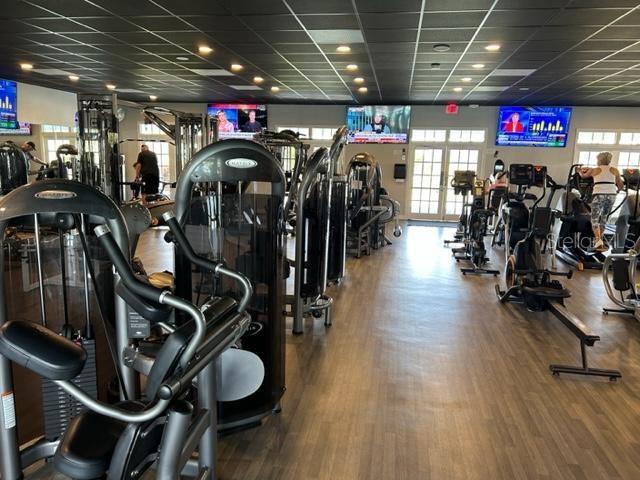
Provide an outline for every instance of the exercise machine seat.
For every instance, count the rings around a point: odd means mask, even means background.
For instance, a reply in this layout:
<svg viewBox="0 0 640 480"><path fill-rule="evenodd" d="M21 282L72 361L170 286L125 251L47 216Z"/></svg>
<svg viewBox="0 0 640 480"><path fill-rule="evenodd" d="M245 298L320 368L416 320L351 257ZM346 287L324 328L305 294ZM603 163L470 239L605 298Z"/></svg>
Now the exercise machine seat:
<svg viewBox="0 0 640 480"><path fill-rule="evenodd" d="M21 321L9 321L0 327L0 354L15 363L31 370L43 377L52 380L70 380L76 377L83 370L87 357L85 350L77 344L37 323Z"/></svg>
<svg viewBox="0 0 640 480"><path fill-rule="evenodd" d="M127 423L110 418L89 410L85 410L71 421L56 450L53 461L57 471L71 478L78 480L92 480L102 478L109 469L114 450L119 439L126 427ZM118 407L126 410L139 411L145 406L137 402L121 402Z"/></svg>

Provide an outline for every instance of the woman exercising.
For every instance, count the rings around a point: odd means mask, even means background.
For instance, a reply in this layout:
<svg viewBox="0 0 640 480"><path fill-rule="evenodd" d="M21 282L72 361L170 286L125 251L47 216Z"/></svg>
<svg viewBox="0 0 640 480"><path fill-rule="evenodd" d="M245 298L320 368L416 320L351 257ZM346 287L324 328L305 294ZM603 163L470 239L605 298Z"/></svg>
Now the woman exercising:
<svg viewBox="0 0 640 480"><path fill-rule="evenodd" d="M612 155L610 152L602 152L597 155L597 167L593 168L584 167L578 172L582 178L592 177L594 181L591 206L591 222L595 240L594 249L598 251L605 251L608 247L603 244L602 237L605 229L607 217L609 216L619 190L623 188L623 181L617 168L610 166Z"/></svg>

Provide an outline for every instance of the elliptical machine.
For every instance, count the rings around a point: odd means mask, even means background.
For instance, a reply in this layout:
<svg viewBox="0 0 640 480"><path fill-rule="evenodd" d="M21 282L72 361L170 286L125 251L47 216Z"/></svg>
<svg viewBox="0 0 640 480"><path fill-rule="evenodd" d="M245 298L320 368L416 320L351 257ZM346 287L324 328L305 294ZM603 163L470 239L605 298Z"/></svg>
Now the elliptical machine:
<svg viewBox="0 0 640 480"><path fill-rule="evenodd" d="M463 208L459 222L459 228L463 228L461 241L463 247L451 249L456 261L469 260L472 264L472 268L461 268L462 275L471 274L490 274L496 276L500 273L499 270L488 269L484 266L489 260L486 256L485 238L487 231L489 220L492 214L492 210L486 208L484 203L485 195L484 189L485 185L484 181L476 178L474 171L455 171L451 184L455 192L463 195ZM468 200L469 193L472 193L472 202Z"/></svg>
<svg viewBox="0 0 640 480"><path fill-rule="evenodd" d="M560 221L556 229L557 244L555 253L559 259L579 270L590 269L601 269L605 259L604 253L592 250L594 236L590 216L591 209L590 204L594 182L593 178L582 178L578 172L582 165L576 163L570 167L565 190L560 197L556 208L560 213Z"/></svg>
<svg viewBox="0 0 640 480"><path fill-rule="evenodd" d="M622 249L626 251L633 247L640 237L640 169L628 168L620 172L624 183L625 195L624 199L619 207L619 212L615 224L615 245L616 249Z"/></svg>
<svg viewBox="0 0 640 480"><path fill-rule="evenodd" d="M546 178L542 183L543 192L533 205L527 232L516 244L506 263L503 279L507 289L503 291L497 283L495 288L499 301L503 303L514 301L523 303L529 311L550 311L580 340L582 360L582 366L550 365L550 371L555 375L566 373L609 377L610 381L621 377L621 373L615 370L596 369L588 367L586 347L592 345L601 338L592 332L589 327L568 311L564 305L564 299L572 295L558 280L552 280L552 276L571 278L572 272L559 272L546 269L542 263L541 244L550 233L553 220L553 212L549 206L543 207L537 206L546 194ZM512 185L531 187L537 184L536 170L544 177L546 177L546 168L525 164L512 164L510 168L510 181ZM551 197L547 203L551 203Z"/></svg>

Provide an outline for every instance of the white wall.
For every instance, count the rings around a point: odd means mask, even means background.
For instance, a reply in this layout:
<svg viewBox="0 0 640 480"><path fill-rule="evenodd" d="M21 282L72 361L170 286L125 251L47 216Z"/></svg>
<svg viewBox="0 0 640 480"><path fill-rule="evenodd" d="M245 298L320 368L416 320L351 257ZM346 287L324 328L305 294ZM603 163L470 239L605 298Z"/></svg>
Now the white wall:
<svg viewBox="0 0 640 480"><path fill-rule="evenodd" d="M75 122L75 116L77 108L77 98L75 93L67 92L18 82L18 120L22 122L27 122L35 124L47 124L73 126Z"/></svg>

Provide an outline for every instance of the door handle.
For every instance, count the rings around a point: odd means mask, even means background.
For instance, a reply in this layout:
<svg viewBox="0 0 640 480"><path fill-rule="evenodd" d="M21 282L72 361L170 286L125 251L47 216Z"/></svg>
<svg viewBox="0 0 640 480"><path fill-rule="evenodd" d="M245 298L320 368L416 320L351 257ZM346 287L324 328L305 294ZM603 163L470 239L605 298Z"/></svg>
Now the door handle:
<svg viewBox="0 0 640 480"><path fill-rule="evenodd" d="M446 188L446 185L444 183L444 179L445 177L444 172L445 174L444 170L441 170L440 177L440 187L442 188Z"/></svg>

